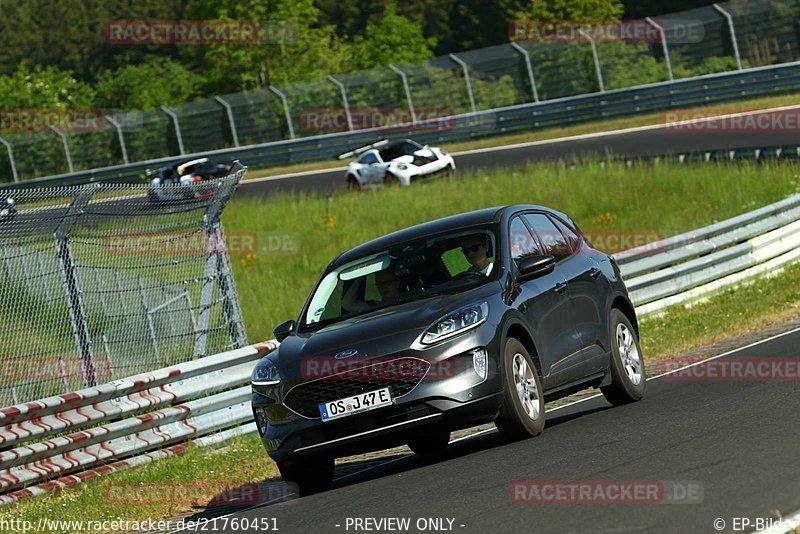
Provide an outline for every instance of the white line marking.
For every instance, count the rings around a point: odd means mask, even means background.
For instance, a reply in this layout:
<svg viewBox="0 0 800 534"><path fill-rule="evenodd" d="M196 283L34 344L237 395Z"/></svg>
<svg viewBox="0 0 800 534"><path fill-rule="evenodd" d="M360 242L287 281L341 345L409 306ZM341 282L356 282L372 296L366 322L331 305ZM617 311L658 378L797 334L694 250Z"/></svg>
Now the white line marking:
<svg viewBox="0 0 800 534"><path fill-rule="evenodd" d="M460 151L450 153L454 156L458 156L508 150L514 149L598 138L659 129L672 125L688 123L696 124L706 122L712 122L718 120L738 117L791 110L800 108L800 105L790 105L781 107L746 111L669 123L660 123L642 126L576 135L505 145ZM326 173L331 172L341 172L346 171L347 167L338 167L291 173L243 180L242 184L255 183L273 180L279 180Z"/></svg>

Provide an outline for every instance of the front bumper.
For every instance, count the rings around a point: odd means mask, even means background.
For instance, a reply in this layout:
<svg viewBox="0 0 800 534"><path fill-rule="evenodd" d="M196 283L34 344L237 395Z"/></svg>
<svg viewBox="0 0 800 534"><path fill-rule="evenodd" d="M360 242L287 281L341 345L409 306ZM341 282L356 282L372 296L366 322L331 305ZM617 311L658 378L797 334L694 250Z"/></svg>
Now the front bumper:
<svg viewBox="0 0 800 534"><path fill-rule="evenodd" d="M432 362L431 370L409 393L395 398L392 405L326 422L319 417L305 417L293 412L281 403L286 393L301 382L288 384L283 388L253 387L252 404L256 420L266 420L266 428L259 427L259 431L265 448L274 459L281 460L293 454L310 454L323 453L340 456L392 447L406 442L409 435L423 427L434 425L454 430L490 421L497 415L501 401L502 384L500 375L501 349L495 326L485 323L474 330L423 352L410 350L403 354L386 355L387 358L411 356ZM472 368L472 349L483 346L487 352L487 373L485 379L481 379ZM313 402L325 402L339 399L325 398ZM444 369L449 371L430 372Z"/></svg>

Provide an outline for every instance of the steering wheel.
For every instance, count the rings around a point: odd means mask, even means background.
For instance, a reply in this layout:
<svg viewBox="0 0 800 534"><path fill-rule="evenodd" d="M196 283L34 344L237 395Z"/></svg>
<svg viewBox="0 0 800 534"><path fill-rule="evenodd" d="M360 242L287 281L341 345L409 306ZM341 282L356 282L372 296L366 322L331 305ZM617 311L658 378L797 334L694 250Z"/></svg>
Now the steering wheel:
<svg viewBox="0 0 800 534"><path fill-rule="evenodd" d="M464 271L460 273L459 273L452 278L452 280L461 280L476 276L483 277L483 273L481 273L477 271L471 271L467 270L469 271Z"/></svg>

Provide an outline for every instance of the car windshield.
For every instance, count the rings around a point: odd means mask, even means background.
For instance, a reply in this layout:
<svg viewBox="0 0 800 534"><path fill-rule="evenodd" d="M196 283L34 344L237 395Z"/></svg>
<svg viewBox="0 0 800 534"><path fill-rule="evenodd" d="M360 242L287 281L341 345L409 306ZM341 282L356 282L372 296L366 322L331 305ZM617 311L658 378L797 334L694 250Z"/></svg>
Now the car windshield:
<svg viewBox="0 0 800 534"><path fill-rule="evenodd" d="M496 234L491 227L473 227L403 243L340 266L329 273L321 280L311 298L301 324L303 329L312 329L377 310L443 293L455 293L476 287L494 278L497 272L495 266Z"/></svg>
<svg viewBox="0 0 800 534"><path fill-rule="evenodd" d="M379 151L384 161L390 161L404 155L412 155L417 151L424 148L416 142L409 140L402 141L390 144L387 148Z"/></svg>

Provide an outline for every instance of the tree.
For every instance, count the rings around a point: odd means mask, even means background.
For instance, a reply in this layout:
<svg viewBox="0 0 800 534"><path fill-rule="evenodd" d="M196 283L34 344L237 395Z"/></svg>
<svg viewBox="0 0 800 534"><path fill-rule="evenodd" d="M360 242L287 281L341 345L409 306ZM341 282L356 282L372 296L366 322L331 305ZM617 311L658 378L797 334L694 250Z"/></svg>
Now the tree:
<svg viewBox="0 0 800 534"><path fill-rule="evenodd" d="M178 63L168 58L161 58L138 65L127 66L113 71L105 71L96 84L98 105L108 108L131 110L156 108L161 105L187 101L199 96L203 79Z"/></svg>
<svg viewBox="0 0 800 534"><path fill-rule="evenodd" d="M603 21L618 20L623 15L624 9L623 3L619 0L585 0L578 2L574 0L531 0L530 6L518 13L532 20L566 20L579 21L598 20Z"/></svg>
<svg viewBox="0 0 800 534"><path fill-rule="evenodd" d="M426 38L423 34L421 28L410 20L398 14L394 4L388 4L378 22L368 22L363 36L358 34L353 41L353 56L354 60L351 68L359 68L363 69L390 64L424 60L432 56L432 50L436 44L436 38Z"/></svg>
<svg viewBox="0 0 800 534"><path fill-rule="evenodd" d="M29 109L36 108L59 109L68 109L87 108L92 106L95 95L94 90L89 86L76 80L70 72L61 71L54 67L47 67L35 66L30 68L21 63L13 74L6 76L0 76L0 109Z"/></svg>

